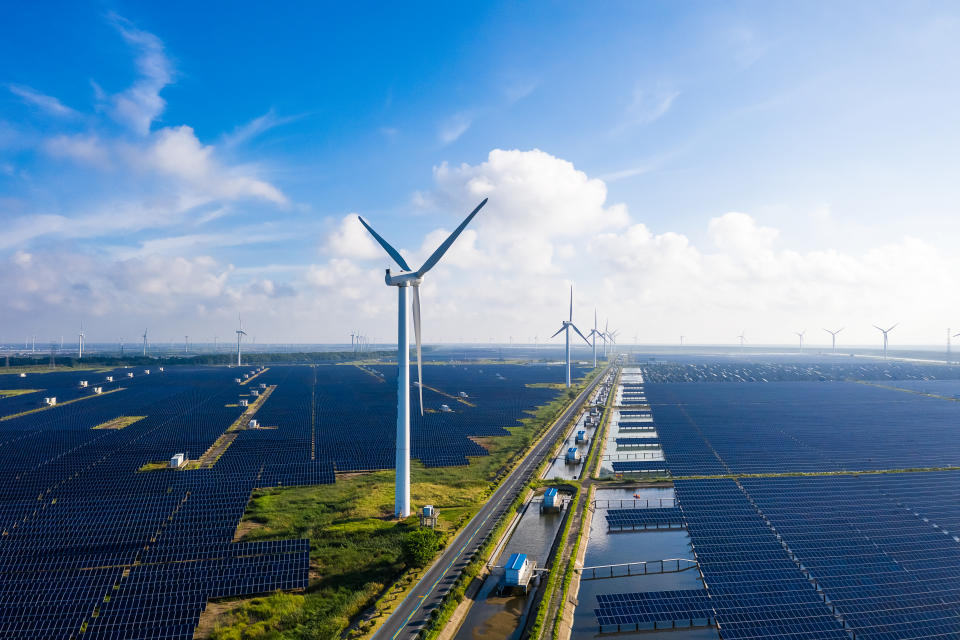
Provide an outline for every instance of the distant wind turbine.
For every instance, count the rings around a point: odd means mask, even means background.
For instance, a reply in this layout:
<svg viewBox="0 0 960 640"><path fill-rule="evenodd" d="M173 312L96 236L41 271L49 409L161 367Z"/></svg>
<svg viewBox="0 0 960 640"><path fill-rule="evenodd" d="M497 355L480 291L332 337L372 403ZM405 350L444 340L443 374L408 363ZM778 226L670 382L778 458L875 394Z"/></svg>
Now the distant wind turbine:
<svg viewBox="0 0 960 640"><path fill-rule="evenodd" d="M78 359L82 359L83 351L84 339L83 324L81 320L80 326L80 330L78 336Z"/></svg>
<svg viewBox="0 0 960 640"><path fill-rule="evenodd" d="M241 366L241 342L242 336L247 335L242 326L242 321L238 314L238 319L239 327L236 331L237 339L237 367Z"/></svg>
<svg viewBox="0 0 960 640"><path fill-rule="evenodd" d="M947 354L946 363L950 365L951 359L951 336L956 337L960 336L960 333L956 334L951 334L951 330L948 326L947 331Z"/></svg>
<svg viewBox="0 0 960 640"><path fill-rule="evenodd" d="M888 337L889 332L893 330L900 323L896 323L885 330L876 325L872 325L877 329L883 334L883 356L886 361L887 357Z"/></svg>
<svg viewBox="0 0 960 640"><path fill-rule="evenodd" d="M831 334L832 351L835 352L836 350L836 337L840 332L844 330L844 327L841 328L834 331L827 329L823 328L827 333Z"/></svg>
<svg viewBox="0 0 960 640"><path fill-rule="evenodd" d="M419 288L425 274L435 266L478 212L487 202L486 197L433 253L416 272L409 266L400 253L383 238L360 216L360 222L387 253L403 269L399 275L392 275L390 268L386 269L385 281L388 286L397 286L398 294L398 401L396 451L395 517L404 518L410 514L410 423L409 400L409 372L410 362L408 326L407 321L409 310L408 289L413 288L413 320L417 353L418 385L421 416L423 412L422 390L421 333L421 316Z"/></svg>
<svg viewBox="0 0 960 640"><path fill-rule="evenodd" d="M143 352L143 356L146 356L148 347L148 329L145 328L144 332L142 336L143 344L142 342Z"/></svg>
<svg viewBox="0 0 960 640"><path fill-rule="evenodd" d="M597 325L597 314L595 308L595 315L594 326L588 334L591 339L592 337L593 358L593 367L596 368L597 366L597 347L596 342L597 336L602 336L602 332L599 331Z"/></svg>
<svg viewBox="0 0 960 640"><path fill-rule="evenodd" d="M799 349L801 353L803 350L803 342L806 329L803 329L805 330L799 332L795 332L795 333L799 338Z"/></svg>
<svg viewBox="0 0 960 640"><path fill-rule="evenodd" d="M565 333L566 374L566 385L569 389L571 385L571 359L570 336L569 332L571 328L586 342L589 347L589 341L572 322L573 298L573 290L571 284L570 291L570 298L569 319L562 321L561 327L551 338L555 337L562 332Z"/></svg>
<svg viewBox="0 0 960 640"><path fill-rule="evenodd" d="M740 347L741 353L744 349L745 337L745 331L741 331L741 334L737 337L739 340Z"/></svg>

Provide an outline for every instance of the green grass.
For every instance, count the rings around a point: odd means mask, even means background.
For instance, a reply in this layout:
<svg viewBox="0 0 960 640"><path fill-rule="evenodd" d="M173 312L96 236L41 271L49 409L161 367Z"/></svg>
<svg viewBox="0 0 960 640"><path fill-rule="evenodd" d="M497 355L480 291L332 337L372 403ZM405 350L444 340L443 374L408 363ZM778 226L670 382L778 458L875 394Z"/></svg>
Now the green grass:
<svg viewBox="0 0 960 640"><path fill-rule="evenodd" d="M36 389L16 389L6 390L0 389L0 398L7 397L12 397L34 393L41 391L42 390Z"/></svg>
<svg viewBox="0 0 960 640"><path fill-rule="evenodd" d="M211 637L217 640L245 640L282 638L285 631L295 628L301 623L305 598L301 595L276 593L264 598L257 598L241 603L238 608L222 616L223 623L214 627Z"/></svg>
<svg viewBox="0 0 960 640"><path fill-rule="evenodd" d="M394 471L341 475L333 485L280 488L255 492L241 523L246 541L305 537L311 540L311 582L302 599L288 602L297 611L263 624L251 601L220 615L212 637L218 640L246 638L295 639L334 638L346 632L352 619L371 606L382 612L397 604L414 579L404 556L404 541L408 532L419 526L416 515L402 522L393 520ZM466 467L427 468L415 460L411 467L411 500L415 507L432 503L439 511L439 528L444 532L441 549L455 532L471 518L535 440L574 396L564 391L554 401L529 413L520 426L507 429L510 435L479 439L491 454L472 458ZM459 602L468 579L480 570L480 562L461 578L453 604ZM373 622L366 622L351 634L369 633Z"/></svg>

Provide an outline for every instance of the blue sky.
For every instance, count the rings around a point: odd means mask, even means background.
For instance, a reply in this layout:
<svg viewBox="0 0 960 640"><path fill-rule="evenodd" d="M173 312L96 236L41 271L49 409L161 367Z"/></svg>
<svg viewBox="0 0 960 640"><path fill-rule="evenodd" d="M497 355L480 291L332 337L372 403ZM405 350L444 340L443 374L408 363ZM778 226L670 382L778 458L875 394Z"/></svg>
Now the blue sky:
<svg viewBox="0 0 960 640"><path fill-rule="evenodd" d="M577 317L599 312L641 342L673 342L679 330L692 342L730 342L743 328L759 342L790 342L794 330L847 324L851 342L875 342L870 324L903 322L899 341L933 344L960 315L942 292L955 288L960 126L960 11L953 3L463 3L408 6L317 4L281 9L261 3L95 3L12 6L0 28L0 219L6 228L0 247L1 341L71 334L82 318L93 340L131 339L149 323L161 337L228 335L240 311L263 341L339 341L354 328L388 339L395 299L382 283L384 260L359 229L356 212L419 260L485 195L491 203L424 289L427 340L532 338L552 334L569 283L577 287Z"/></svg>

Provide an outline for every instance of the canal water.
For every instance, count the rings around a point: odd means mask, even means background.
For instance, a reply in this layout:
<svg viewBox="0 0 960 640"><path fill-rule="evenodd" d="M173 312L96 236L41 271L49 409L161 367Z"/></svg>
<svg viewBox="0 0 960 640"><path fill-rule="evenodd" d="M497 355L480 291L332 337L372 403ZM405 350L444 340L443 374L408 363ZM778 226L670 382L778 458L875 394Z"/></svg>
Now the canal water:
<svg viewBox="0 0 960 640"><path fill-rule="evenodd" d="M589 449L596 432L596 426L585 427L586 415L581 417L567 435L564 446L560 447L559 453L545 475L544 479L578 479L583 472L584 464L587 460ZM567 462L565 458L567 451L570 447L576 447L580 454L580 461L574 464ZM575 443L576 433L583 429L586 433L586 443Z"/></svg>
<svg viewBox="0 0 960 640"><path fill-rule="evenodd" d="M456 640L517 640L526 621L533 598L533 594L507 593L497 596L496 587L503 572L495 570L484 582L462 625L455 636ZM494 561L495 565L503 566L512 553L524 553L536 562L538 567L544 567L557 534L565 512L557 513L539 513L543 498L537 497L529 503L518 524L499 556ZM531 591L536 588L536 577L531 584Z"/></svg>
<svg viewBox="0 0 960 640"><path fill-rule="evenodd" d="M654 421L650 418L641 418L633 416L623 417L618 410L613 410L611 414L599 470L599 478L611 477L615 474L612 463L616 461L642 460L657 461L664 461L662 448L658 446L643 447L617 446L616 438L621 437L657 439ZM644 427L649 426L653 429L637 430L634 425L621 427L621 419L633 422L640 422Z"/></svg>
<svg viewBox="0 0 960 640"><path fill-rule="evenodd" d="M594 610L597 606L597 595L605 594L690 589L701 589L702 585L696 568L676 573L628 576L605 579L581 580L578 594L571 640L590 640L613 637L634 640L703 640L720 638L714 628L698 629L609 633L600 634ZM688 533L682 529L627 532L608 532L604 508L598 508L593 514L584 562L584 567L675 558L693 559ZM650 505L673 506L674 493L672 488L600 489L595 492L594 497L602 506L609 500L617 507L621 499L625 506L637 499L648 500Z"/></svg>

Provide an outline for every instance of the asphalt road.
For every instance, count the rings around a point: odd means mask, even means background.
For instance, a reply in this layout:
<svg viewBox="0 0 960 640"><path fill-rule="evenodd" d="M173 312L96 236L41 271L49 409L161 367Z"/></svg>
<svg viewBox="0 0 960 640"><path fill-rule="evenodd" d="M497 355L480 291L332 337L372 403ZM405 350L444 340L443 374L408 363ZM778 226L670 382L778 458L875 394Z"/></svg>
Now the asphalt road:
<svg viewBox="0 0 960 640"><path fill-rule="evenodd" d="M409 594L374 636L374 640L412 640L428 622L431 611L437 607L453 585L459 574L486 539L528 481L533 473L568 427L570 419L609 370L609 365L571 404L547 434L533 447L531 451L504 481L491 497L444 551L438 561L427 571Z"/></svg>

